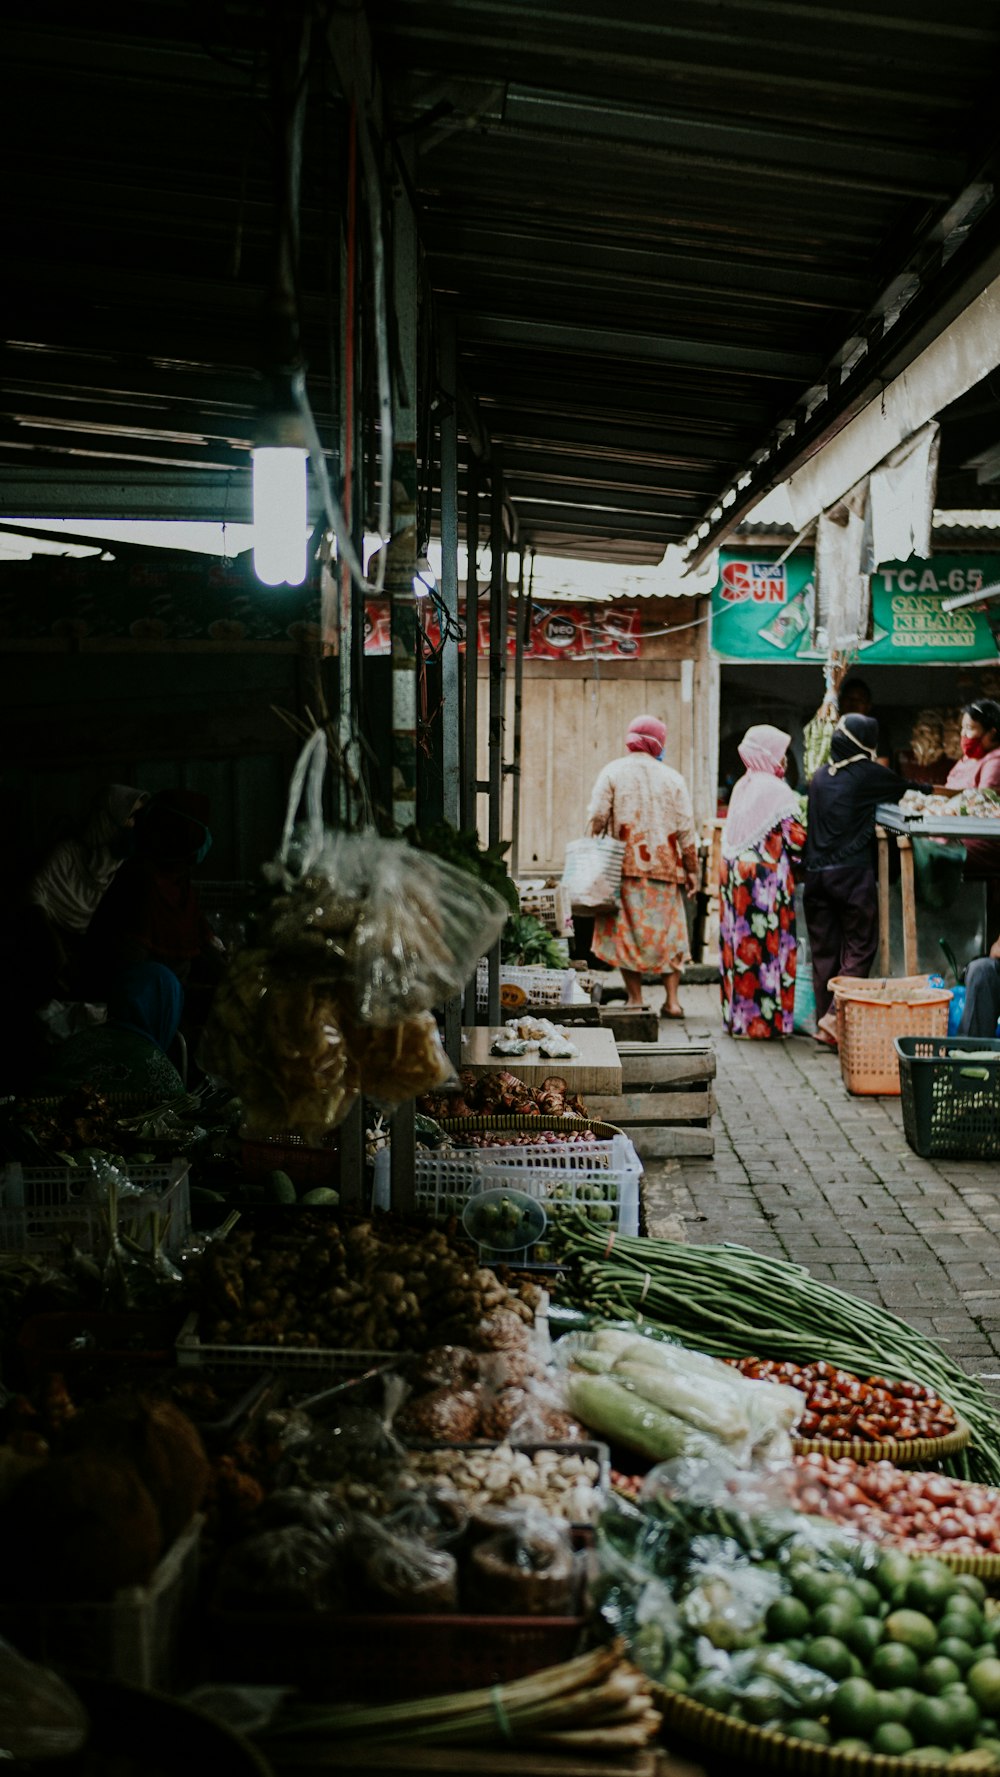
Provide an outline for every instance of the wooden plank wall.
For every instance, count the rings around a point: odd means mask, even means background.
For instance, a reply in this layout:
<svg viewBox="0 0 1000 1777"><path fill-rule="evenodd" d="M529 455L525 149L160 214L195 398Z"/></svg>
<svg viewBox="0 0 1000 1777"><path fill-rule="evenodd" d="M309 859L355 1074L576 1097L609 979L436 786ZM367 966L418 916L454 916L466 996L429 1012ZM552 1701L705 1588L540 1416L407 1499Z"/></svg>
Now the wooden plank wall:
<svg viewBox="0 0 1000 1777"><path fill-rule="evenodd" d="M668 636L652 636L637 661L528 660L524 669L520 838L520 875L542 874L561 869L566 843L585 831L585 813L595 779L603 765L623 754L626 728L637 714L656 714L668 726L666 760L685 776L694 801L696 832L715 809L718 712L718 666L709 658L705 623ZM697 600L644 601L642 623L649 630L684 624L704 613ZM479 779L485 782L488 769L488 662L480 660ZM505 726L507 759L511 757L513 722L513 661L508 672ZM511 836L511 782L505 781L503 833ZM487 803L480 797L480 830L485 840Z"/></svg>

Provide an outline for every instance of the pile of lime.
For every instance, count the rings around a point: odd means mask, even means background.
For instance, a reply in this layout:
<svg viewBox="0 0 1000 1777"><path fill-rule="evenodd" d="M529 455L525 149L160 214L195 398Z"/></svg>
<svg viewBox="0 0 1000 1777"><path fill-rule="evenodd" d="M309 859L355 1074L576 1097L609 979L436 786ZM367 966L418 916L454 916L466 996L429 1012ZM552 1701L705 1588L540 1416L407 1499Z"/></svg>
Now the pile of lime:
<svg viewBox="0 0 1000 1777"><path fill-rule="evenodd" d="M579 1211L591 1221L602 1224L610 1224L614 1215L614 1206L607 1198L605 1189L597 1182L575 1180L571 1172L564 1180L548 1180L547 1185L547 1208L550 1221L558 1223L561 1218L571 1217Z"/></svg>
<svg viewBox="0 0 1000 1777"><path fill-rule="evenodd" d="M973 1576L957 1574L933 1558L914 1560L899 1551L883 1550L866 1577L823 1569L805 1552L792 1556L787 1571L788 1589L769 1606L763 1625L763 1639L746 1655L739 1688L710 1672L697 1674L691 1654L675 1653L666 1683L708 1707L815 1744L898 1757L915 1764L945 1764L974 1750L1000 1760L1000 1612L990 1615L983 1584Z"/></svg>

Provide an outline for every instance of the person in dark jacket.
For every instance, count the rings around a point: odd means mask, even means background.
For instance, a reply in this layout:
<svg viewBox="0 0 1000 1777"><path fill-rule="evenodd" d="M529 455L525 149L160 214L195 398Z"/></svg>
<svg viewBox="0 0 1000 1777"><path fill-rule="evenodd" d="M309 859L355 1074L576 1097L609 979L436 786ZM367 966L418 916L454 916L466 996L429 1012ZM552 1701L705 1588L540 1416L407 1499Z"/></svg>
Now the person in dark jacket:
<svg viewBox="0 0 1000 1777"><path fill-rule="evenodd" d="M815 771L808 788L808 814L805 859L804 907L811 949L818 1025L817 1040L835 1048L836 1032L829 981L839 975L867 977L878 946L878 901L876 884L875 813L879 804L896 802L908 788L919 787L878 762L878 722L872 717L850 713L842 717L833 735L830 762Z"/></svg>

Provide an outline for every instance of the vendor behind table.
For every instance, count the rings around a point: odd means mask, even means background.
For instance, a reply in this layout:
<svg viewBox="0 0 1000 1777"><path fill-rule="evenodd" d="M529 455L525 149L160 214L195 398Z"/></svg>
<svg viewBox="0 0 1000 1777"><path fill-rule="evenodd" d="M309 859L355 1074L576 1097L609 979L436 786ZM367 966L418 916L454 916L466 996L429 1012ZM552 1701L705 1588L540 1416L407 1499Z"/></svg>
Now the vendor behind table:
<svg viewBox="0 0 1000 1777"><path fill-rule="evenodd" d="M946 780L947 787L960 790L974 788L1000 791L1000 703L987 697L966 704L962 711L961 740L963 757L954 764ZM986 882L987 930L996 930L1000 925L1000 842L992 839L972 839L965 842L967 855L964 870L965 880Z"/></svg>
<svg viewBox="0 0 1000 1777"><path fill-rule="evenodd" d="M878 804L897 801L908 788L923 788L878 763L878 723L871 717L850 713L841 717L832 737L830 761L815 772L809 784L804 905L811 948L818 1023L817 1041L833 1047L837 1041L829 982L836 975L867 977L878 945L878 903L875 867L875 817Z"/></svg>

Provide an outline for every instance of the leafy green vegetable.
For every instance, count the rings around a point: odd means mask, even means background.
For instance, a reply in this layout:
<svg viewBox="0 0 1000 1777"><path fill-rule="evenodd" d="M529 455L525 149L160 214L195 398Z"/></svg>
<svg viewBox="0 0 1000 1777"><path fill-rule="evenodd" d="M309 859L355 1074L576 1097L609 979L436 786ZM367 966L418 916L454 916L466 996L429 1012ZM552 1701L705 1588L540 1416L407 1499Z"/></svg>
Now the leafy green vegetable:
<svg viewBox="0 0 1000 1777"><path fill-rule="evenodd" d="M523 966L540 966L553 969L563 969L567 966L565 951L542 923L533 915L517 913L509 918L501 937L501 960L505 963Z"/></svg>

